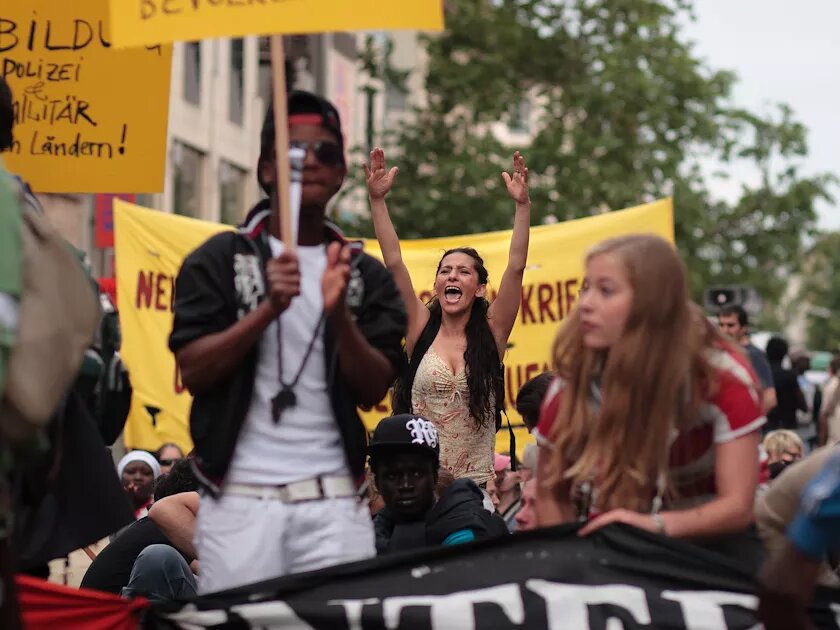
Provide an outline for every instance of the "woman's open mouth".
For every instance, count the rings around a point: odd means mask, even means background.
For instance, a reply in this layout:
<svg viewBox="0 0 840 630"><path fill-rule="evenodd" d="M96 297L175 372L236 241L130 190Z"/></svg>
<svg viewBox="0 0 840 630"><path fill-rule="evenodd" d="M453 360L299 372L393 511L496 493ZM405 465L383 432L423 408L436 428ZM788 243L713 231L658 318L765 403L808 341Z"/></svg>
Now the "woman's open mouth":
<svg viewBox="0 0 840 630"><path fill-rule="evenodd" d="M455 286L447 286L444 291L444 300L449 304L456 304L460 299L462 295L461 289Z"/></svg>

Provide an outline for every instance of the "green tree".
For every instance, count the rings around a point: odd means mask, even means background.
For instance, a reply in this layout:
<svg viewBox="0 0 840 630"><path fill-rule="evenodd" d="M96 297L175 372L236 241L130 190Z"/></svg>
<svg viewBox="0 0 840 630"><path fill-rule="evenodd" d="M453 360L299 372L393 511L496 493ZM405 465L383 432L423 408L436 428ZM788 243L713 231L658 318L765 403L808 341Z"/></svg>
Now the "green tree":
<svg viewBox="0 0 840 630"><path fill-rule="evenodd" d="M502 229L511 226L512 209L499 174L516 148L525 153L532 176L533 218L538 223L551 216L563 220L623 208L668 195L674 196L677 244L688 262L695 294L713 282L751 283L771 304L780 295L786 273L795 268L802 252L802 237L814 231L816 201L828 198L829 176L802 177L795 160L807 153L806 131L783 106L777 116L761 117L733 107L730 96L735 77L731 72L711 69L699 58L680 30L692 8L688 0L447 0L445 32L424 39L429 59L425 80L428 102L410 123L382 140L400 174L389 202L395 226L403 239ZM735 204L713 199L701 172L702 161L746 161L760 170L761 185L746 189ZM504 147L491 130L492 123L509 123L523 98L534 104L533 139L528 147ZM368 50L364 66L373 74L391 82L387 57ZM371 224L363 219L349 228L371 236Z"/></svg>
<svg viewBox="0 0 840 630"><path fill-rule="evenodd" d="M803 266L802 286L799 295L798 304L805 305L808 328L808 343L811 348L829 350L833 352L840 352L840 276L837 272L840 267L840 231L821 235L806 254Z"/></svg>

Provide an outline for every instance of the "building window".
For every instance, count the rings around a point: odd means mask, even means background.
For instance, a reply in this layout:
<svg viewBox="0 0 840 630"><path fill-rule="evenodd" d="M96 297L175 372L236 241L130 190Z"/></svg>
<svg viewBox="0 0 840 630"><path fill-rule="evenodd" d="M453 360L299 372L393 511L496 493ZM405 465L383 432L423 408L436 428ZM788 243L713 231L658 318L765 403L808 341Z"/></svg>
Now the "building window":
<svg viewBox="0 0 840 630"><path fill-rule="evenodd" d="M511 133L530 133L531 126L530 122L531 112L531 105L529 100L523 99L509 109L509 117L508 128Z"/></svg>
<svg viewBox="0 0 840 630"><path fill-rule="evenodd" d="M388 83L385 90L386 110L389 112L402 112L407 109L408 101L408 95L406 91L399 86Z"/></svg>
<svg viewBox="0 0 840 630"><path fill-rule="evenodd" d="M236 226L245 217L245 190L247 173L243 170L223 160L220 164L219 184L220 210L220 222Z"/></svg>
<svg viewBox="0 0 840 630"><path fill-rule="evenodd" d="M230 40L230 63L229 86L229 120L234 124L242 125L244 121L244 72L245 68L244 63L244 42L242 38Z"/></svg>
<svg viewBox="0 0 840 630"><path fill-rule="evenodd" d="M190 103L195 105L199 105L201 101L201 42L186 42L183 48L184 52L184 74L183 95L185 100Z"/></svg>
<svg viewBox="0 0 840 630"><path fill-rule="evenodd" d="M173 210L176 214L198 218L201 218L201 197L203 177L204 159L203 153L183 143L175 142L173 146Z"/></svg>

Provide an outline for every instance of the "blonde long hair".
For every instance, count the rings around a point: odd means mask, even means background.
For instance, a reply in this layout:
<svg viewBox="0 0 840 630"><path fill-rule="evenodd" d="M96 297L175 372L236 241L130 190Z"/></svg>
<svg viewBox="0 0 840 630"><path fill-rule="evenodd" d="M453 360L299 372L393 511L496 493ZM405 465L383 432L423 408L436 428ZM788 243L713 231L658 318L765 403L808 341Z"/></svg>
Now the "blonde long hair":
<svg viewBox="0 0 840 630"><path fill-rule="evenodd" d="M598 508L603 510L618 508L649 510L659 474L667 471L671 434L691 416L713 383L712 370L703 357L703 350L714 336L690 302L684 266L670 243L654 235L628 235L604 241L588 252L586 262L603 255L612 255L625 267L633 293L631 309L621 339L605 352L584 347L579 309L574 309L556 337L553 349L554 366L564 383L561 405L550 436L554 446L548 468L547 482L558 496L566 495L572 487L597 478ZM600 377L601 408L593 407L593 386Z"/></svg>

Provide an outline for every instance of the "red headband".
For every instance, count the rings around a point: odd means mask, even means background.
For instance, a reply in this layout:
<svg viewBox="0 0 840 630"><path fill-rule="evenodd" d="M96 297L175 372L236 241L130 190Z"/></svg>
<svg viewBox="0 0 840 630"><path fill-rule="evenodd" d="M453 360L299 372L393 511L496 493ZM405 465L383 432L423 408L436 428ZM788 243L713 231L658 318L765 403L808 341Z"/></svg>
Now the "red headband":
<svg viewBox="0 0 840 630"><path fill-rule="evenodd" d="M288 117L288 122L289 126L304 125L315 125L322 126L324 122L324 118L320 114L314 113L304 113L300 114L295 114Z"/></svg>

